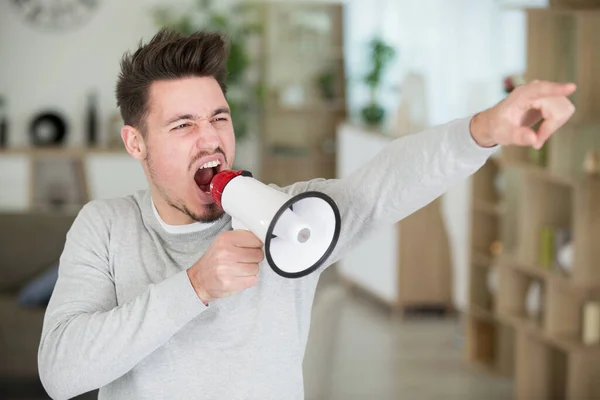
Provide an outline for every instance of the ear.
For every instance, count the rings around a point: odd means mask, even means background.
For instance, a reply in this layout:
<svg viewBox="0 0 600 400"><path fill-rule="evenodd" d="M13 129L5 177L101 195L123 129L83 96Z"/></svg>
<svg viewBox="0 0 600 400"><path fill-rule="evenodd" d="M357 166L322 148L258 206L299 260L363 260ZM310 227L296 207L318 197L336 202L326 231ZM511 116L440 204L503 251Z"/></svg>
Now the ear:
<svg viewBox="0 0 600 400"><path fill-rule="evenodd" d="M139 130L129 125L124 125L121 130L121 136L126 149L131 156L140 161L144 160L146 157L146 145L143 136Z"/></svg>

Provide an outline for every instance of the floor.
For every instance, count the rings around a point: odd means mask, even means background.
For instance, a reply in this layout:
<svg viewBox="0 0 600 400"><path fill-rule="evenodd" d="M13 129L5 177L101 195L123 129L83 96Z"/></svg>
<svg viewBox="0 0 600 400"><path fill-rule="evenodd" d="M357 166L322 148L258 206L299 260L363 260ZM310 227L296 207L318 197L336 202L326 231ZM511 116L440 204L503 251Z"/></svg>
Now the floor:
<svg viewBox="0 0 600 400"><path fill-rule="evenodd" d="M348 290L338 283L333 271L322 280L316 296L311 333L305 358L306 398L310 400L335 400L374 399L381 400L416 399L507 400L513 398L513 381L492 376L465 363L463 353L464 338L458 317L414 316L405 319L393 315L385 308L368 298Z"/></svg>
<svg viewBox="0 0 600 400"><path fill-rule="evenodd" d="M491 376L466 364L463 357L463 337L459 321L454 317L413 316L406 319L393 315L386 309L372 300L348 290L338 282L334 268L324 274L316 295L311 332L305 358L306 400L313 400L389 400L407 399L412 400L447 399L476 400L508 400L513 398L511 381ZM9 396L0 396L1 400L16 399L40 400L48 398L34 394L35 390L29 385L29 393L14 393ZM97 396L80 397L87 400Z"/></svg>

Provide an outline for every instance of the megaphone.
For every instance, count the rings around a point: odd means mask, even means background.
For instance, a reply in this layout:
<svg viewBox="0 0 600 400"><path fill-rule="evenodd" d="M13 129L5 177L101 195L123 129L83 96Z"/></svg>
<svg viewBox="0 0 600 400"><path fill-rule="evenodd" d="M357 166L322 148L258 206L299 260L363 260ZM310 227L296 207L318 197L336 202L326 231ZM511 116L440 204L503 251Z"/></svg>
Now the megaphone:
<svg viewBox="0 0 600 400"><path fill-rule="evenodd" d="M315 271L325 262L336 246L340 234L341 222L339 209L333 199L321 192L311 191L290 196L258 181L247 171L224 170L216 174L212 179L210 185L211 196L215 202L226 213L231 216L233 229L245 229L254 233L264 244L265 257L272 269L281 276L288 278L296 278L305 276Z"/></svg>

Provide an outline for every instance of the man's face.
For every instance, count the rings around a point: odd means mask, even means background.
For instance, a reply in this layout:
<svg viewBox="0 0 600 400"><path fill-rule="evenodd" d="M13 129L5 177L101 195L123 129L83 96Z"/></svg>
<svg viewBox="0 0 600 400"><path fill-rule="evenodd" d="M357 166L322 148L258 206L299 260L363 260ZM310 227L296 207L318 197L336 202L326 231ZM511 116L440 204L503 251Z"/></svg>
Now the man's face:
<svg viewBox="0 0 600 400"><path fill-rule="evenodd" d="M160 195L160 201L170 206L170 215L187 216L192 220L206 222L212 221L221 216L222 212L207 193L210 180L218 171L232 168L235 151L235 136L228 105L224 95L217 81L211 77L192 77L181 79L155 82L151 85L149 93L145 135L146 152L145 167L147 175L154 190L153 196Z"/></svg>

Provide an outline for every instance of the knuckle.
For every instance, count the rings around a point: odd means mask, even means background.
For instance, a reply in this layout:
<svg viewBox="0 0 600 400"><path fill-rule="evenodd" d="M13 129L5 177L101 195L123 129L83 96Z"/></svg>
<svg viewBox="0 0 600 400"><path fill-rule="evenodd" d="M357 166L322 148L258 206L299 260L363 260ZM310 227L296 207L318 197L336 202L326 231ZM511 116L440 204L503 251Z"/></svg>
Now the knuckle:
<svg viewBox="0 0 600 400"><path fill-rule="evenodd" d="M258 272L258 264L248 264L247 271L247 273L254 275Z"/></svg>

